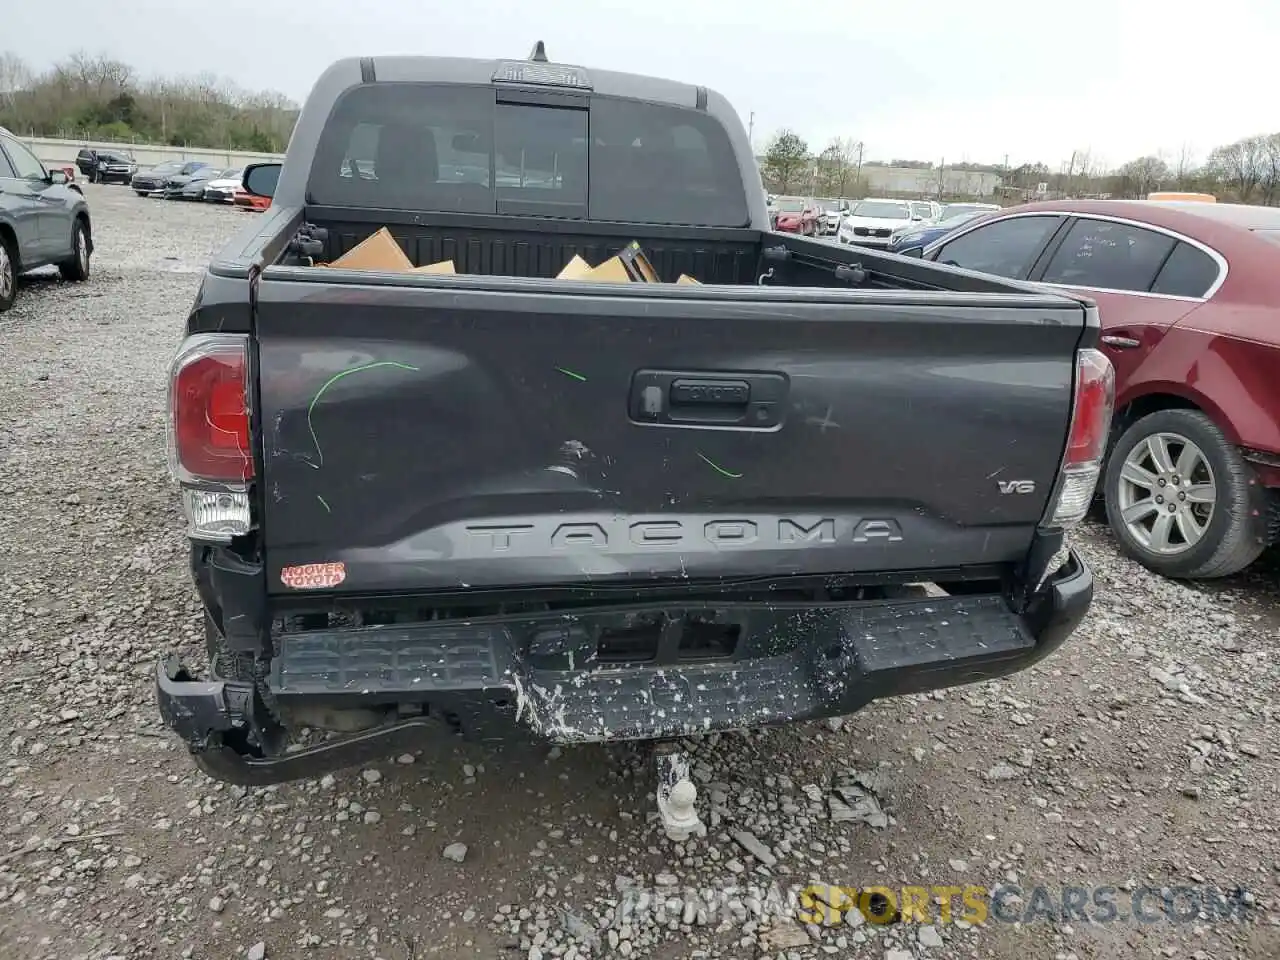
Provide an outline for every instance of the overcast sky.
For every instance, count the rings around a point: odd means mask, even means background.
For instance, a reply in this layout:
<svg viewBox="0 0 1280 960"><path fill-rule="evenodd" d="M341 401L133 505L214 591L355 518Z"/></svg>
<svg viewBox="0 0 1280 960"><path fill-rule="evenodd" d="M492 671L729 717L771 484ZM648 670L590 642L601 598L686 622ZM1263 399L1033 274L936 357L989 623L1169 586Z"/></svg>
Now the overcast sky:
<svg viewBox="0 0 1280 960"><path fill-rule="evenodd" d="M1213 146L1255 133L1280 131L1280 98L1275 97L1280 29L1280 0L1058 0L978 0L896 3L825 0L404 0L220 0L214 3L56 0L57 16L6 17L0 43L40 69L78 48L128 61L145 75L214 72L250 89L272 88L301 101L320 70L339 56L407 53L491 57L525 57L536 39L544 39L552 60L659 75L707 85L727 95L747 122L753 112L757 147L778 127L791 126L816 150L837 135L863 140L868 158L1024 163L1040 160L1057 169L1079 148L1107 166L1162 150L1171 162L1186 144L1202 157Z"/></svg>

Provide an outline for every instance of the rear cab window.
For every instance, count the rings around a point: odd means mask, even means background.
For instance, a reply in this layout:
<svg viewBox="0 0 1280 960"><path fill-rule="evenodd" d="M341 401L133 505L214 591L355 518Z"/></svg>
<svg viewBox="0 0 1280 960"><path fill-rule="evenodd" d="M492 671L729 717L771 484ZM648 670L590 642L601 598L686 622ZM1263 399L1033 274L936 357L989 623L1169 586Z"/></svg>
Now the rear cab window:
<svg viewBox="0 0 1280 960"><path fill-rule="evenodd" d="M711 116L693 109L593 95L588 107L500 101L493 86L419 83L378 83L354 87L339 99L323 130L308 181L310 202L321 205L478 214L501 214L658 224L743 227L750 221L737 161L725 131Z"/></svg>

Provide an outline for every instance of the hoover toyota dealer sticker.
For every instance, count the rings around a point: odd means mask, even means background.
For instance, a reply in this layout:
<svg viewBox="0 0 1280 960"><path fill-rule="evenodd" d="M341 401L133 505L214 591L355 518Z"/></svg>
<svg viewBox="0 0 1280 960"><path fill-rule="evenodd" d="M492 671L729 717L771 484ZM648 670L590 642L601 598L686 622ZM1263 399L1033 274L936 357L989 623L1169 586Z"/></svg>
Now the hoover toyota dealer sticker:
<svg viewBox="0 0 1280 960"><path fill-rule="evenodd" d="M345 581L346 571L344 562L326 562L282 567L280 576L284 585L296 589L321 589L334 587Z"/></svg>

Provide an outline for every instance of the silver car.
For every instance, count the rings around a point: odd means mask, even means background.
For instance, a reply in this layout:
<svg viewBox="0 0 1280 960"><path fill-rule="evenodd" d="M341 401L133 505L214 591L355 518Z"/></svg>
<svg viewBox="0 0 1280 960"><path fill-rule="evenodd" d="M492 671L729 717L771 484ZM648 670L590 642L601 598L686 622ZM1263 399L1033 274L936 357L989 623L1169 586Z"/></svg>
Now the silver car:
<svg viewBox="0 0 1280 960"><path fill-rule="evenodd" d="M39 159L7 130L0 126L0 313L8 310L16 300L19 274L40 267L56 265L65 280L84 281L89 278L89 263L93 248L91 220L87 203L78 186L68 183L65 172L59 170L49 171Z"/></svg>

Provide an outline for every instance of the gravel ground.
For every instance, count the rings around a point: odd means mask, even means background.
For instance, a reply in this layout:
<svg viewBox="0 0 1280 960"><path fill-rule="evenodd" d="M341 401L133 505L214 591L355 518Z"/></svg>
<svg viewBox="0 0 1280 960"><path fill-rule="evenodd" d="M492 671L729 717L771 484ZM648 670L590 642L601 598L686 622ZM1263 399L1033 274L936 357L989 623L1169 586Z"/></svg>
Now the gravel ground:
<svg viewBox="0 0 1280 960"><path fill-rule="evenodd" d="M500 750L441 738L416 753L321 781L248 791L208 781L159 724L149 675L162 650L197 644L200 620L187 573L176 499L164 466L163 374L208 254L252 215L230 209L143 200L117 187L87 187L98 233L93 280L87 287L32 280L0 330L0 731L0 954L6 958L212 958L633 957L1080 958L1280 956L1280 770L1277 561L1270 555L1245 576L1200 587L1158 580L1118 555L1102 527L1086 527L1077 537L1098 578L1099 594L1087 623L1065 649L1035 669L1004 681L879 704L848 720L716 738L694 746L709 837L672 846L654 823L650 770L631 749ZM1118 922L1065 918L979 924L843 923L805 928L786 916L782 893L813 881L844 885L1018 884L1028 904L1034 885L1174 888L1198 884L1242 890L1253 921Z"/></svg>

